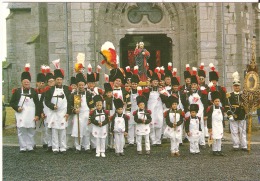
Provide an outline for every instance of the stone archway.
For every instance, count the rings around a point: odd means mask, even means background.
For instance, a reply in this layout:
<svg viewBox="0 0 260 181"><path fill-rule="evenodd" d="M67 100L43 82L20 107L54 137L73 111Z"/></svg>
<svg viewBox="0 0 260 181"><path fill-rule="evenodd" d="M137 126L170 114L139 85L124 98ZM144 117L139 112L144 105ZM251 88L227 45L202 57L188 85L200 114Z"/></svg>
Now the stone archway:
<svg viewBox="0 0 260 181"><path fill-rule="evenodd" d="M161 67L162 66L167 67L168 62L173 59L172 58L172 40L164 34L146 34L138 35L135 34L131 35L127 35L123 38L120 41L120 65L123 67L130 66L132 69L135 64L134 56L133 53L136 46L137 41L140 42L140 41L144 42L145 46L145 50L146 48L150 53L150 57L147 61L149 64L150 69L153 70L157 67Z"/></svg>
<svg viewBox="0 0 260 181"><path fill-rule="evenodd" d="M101 3L99 10L97 22L98 37L97 38L97 47L101 46L104 42L109 40L113 42L116 48L118 53L120 54L120 40L124 38L126 35L130 35L159 34L164 34L172 40L171 48L172 50L172 56L170 61L173 62L173 66L177 68L179 73L178 74L182 75L185 64L189 63L193 66L197 66L198 59L197 52L197 34L196 3L153 3L152 5L157 7L161 9L163 13L163 19L158 23L152 23L146 16L139 22L135 24L130 22L127 16L128 12L133 9L137 7L137 3Z"/></svg>

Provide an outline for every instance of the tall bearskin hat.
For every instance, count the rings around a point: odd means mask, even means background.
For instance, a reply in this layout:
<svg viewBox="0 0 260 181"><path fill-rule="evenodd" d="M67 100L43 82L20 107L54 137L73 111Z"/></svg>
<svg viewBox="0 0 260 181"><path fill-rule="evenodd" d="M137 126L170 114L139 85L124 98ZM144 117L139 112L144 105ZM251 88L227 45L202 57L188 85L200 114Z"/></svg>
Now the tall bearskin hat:
<svg viewBox="0 0 260 181"><path fill-rule="evenodd" d="M114 103L115 109L123 108L124 104L122 100L119 98L115 99L114 98Z"/></svg>
<svg viewBox="0 0 260 181"><path fill-rule="evenodd" d="M179 79L178 81L177 77L172 77L171 80L171 84L172 86L177 85L179 86L180 84Z"/></svg>
<svg viewBox="0 0 260 181"><path fill-rule="evenodd" d="M220 95L221 96L219 91L214 91L212 92L211 93L211 100L214 101L216 99L220 99Z"/></svg>
<svg viewBox="0 0 260 181"><path fill-rule="evenodd" d="M147 102L147 98L145 96L141 95L140 95L136 97L137 105L141 104L139 103L144 103L146 106Z"/></svg>
<svg viewBox="0 0 260 181"><path fill-rule="evenodd" d="M47 68L45 70L46 74L45 81L48 82L50 78L51 79L54 79L54 77L52 73L50 71L50 67L48 66L44 67Z"/></svg>
<svg viewBox="0 0 260 181"><path fill-rule="evenodd" d="M70 85L75 84L77 84L76 79L76 77L72 76L70 80Z"/></svg>
<svg viewBox="0 0 260 181"><path fill-rule="evenodd" d="M125 75L123 74L125 74L123 69L121 68L118 68L110 70L110 75L109 79L112 83L113 82L117 79L121 79L122 83L124 83L125 79Z"/></svg>
<svg viewBox="0 0 260 181"><path fill-rule="evenodd" d="M178 105L179 102L179 98L175 96L172 95L168 97L167 101L168 102L169 102L170 107L173 103L177 103Z"/></svg>
<svg viewBox="0 0 260 181"><path fill-rule="evenodd" d="M46 67L47 66L43 65L41 67L41 73L38 73L37 76L37 80L35 81L40 82L45 82L46 77L45 76L46 71Z"/></svg>
<svg viewBox="0 0 260 181"><path fill-rule="evenodd" d="M168 77L172 78L172 64L173 63L169 62L168 63L167 69L165 69L165 78Z"/></svg>
<svg viewBox="0 0 260 181"><path fill-rule="evenodd" d="M101 95L95 95L93 98L93 100L95 104L100 101L103 102L103 99Z"/></svg>
<svg viewBox="0 0 260 181"><path fill-rule="evenodd" d="M60 59L58 59L51 62L54 64L54 65L56 69L54 71L54 76L55 80L57 78L62 78L63 80L64 76L64 72L60 67Z"/></svg>
<svg viewBox="0 0 260 181"><path fill-rule="evenodd" d="M190 65L188 64L186 64L186 70L184 72L184 79L191 78L190 67Z"/></svg>
<svg viewBox="0 0 260 181"><path fill-rule="evenodd" d="M211 63L210 62L209 66L211 70L209 73L209 81L215 80L218 81L219 80L219 76L217 71L215 71L215 68L213 64Z"/></svg>
<svg viewBox="0 0 260 181"><path fill-rule="evenodd" d="M199 66L198 76L201 77L201 76L205 78L206 77L206 73L204 69L204 63L201 63L200 68Z"/></svg>
<svg viewBox="0 0 260 181"><path fill-rule="evenodd" d="M99 79L99 72L97 76L97 73L92 72L92 67L90 63L87 68L87 82L97 82Z"/></svg>
<svg viewBox="0 0 260 181"><path fill-rule="evenodd" d="M78 73L76 76L76 83L83 82L86 84L86 80L83 73Z"/></svg>
<svg viewBox="0 0 260 181"><path fill-rule="evenodd" d="M28 63L27 62L24 68L24 72L22 72L21 77L21 81L23 81L24 79L28 79L31 83L31 76L29 71L30 69L30 64Z"/></svg>
<svg viewBox="0 0 260 181"><path fill-rule="evenodd" d="M130 66L127 66L125 69L125 78L126 80L131 79L131 78L133 74L130 68Z"/></svg>
<svg viewBox="0 0 260 181"><path fill-rule="evenodd" d="M190 104L190 112L193 111L198 112L199 108L198 104Z"/></svg>
<svg viewBox="0 0 260 181"><path fill-rule="evenodd" d="M198 84L197 72L197 68L196 67L192 67L192 74L191 79L191 83L195 83Z"/></svg>

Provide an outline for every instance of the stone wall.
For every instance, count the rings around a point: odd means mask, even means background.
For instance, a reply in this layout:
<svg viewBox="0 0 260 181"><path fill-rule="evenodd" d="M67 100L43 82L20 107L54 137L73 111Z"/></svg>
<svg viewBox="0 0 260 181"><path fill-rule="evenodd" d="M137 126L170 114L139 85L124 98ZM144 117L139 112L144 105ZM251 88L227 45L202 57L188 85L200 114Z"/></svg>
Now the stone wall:
<svg viewBox="0 0 260 181"><path fill-rule="evenodd" d="M9 8L11 9L9 17L7 19L7 60L11 63L12 71L17 73L12 75L10 88L16 87L20 82L20 75L23 69L25 63L30 62L32 67L31 72L33 76L33 86L41 64L50 64L53 71L52 60L61 59L61 66L65 71L65 83L68 84L68 81L73 74L73 67L78 53L85 53L86 57L85 67L90 63L95 68L103 58L99 54L101 45L106 41L110 41L114 43L117 52L120 54L120 40L127 34L165 34L172 39L172 58L173 66L177 68L183 84L183 71L187 62L192 66L199 66L201 62L205 62L206 72L210 71L208 65L212 62L220 73L220 78L219 85L225 85L231 91L232 77L232 73L237 70L243 80L243 72L247 64L251 57L251 41L253 32L257 35L257 59L259 67L260 65L260 49L259 51L260 37L259 33L260 27L260 14L256 3L153 3L163 11L163 19L158 23L151 23L145 15L140 23L134 24L129 22L127 15L128 11L137 6L137 3L122 3L106 2L104 3L10 3ZM108 72L104 65L103 67L102 74ZM102 85L103 77L102 75L99 84ZM35 40L29 41L35 36Z"/></svg>

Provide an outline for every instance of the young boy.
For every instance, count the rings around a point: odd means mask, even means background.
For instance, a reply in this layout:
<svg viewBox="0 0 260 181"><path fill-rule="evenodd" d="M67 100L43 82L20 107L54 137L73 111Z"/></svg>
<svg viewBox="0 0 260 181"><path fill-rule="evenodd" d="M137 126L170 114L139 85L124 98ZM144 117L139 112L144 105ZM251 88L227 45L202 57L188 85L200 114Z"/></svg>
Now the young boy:
<svg viewBox="0 0 260 181"><path fill-rule="evenodd" d="M122 100L120 99L114 99L114 103L116 111L116 112L111 118L112 123L111 126L111 131L114 135L115 139L115 152L116 156L122 156L126 155L124 153L123 147L124 149L125 141L124 136L127 136L128 132L128 122L129 118L127 115L123 114L123 107L124 105Z"/></svg>
<svg viewBox="0 0 260 181"><path fill-rule="evenodd" d="M133 113L135 122L137 123L136 128L136 133L137 151L140 156L142 153L142 136L146 137L145 138L145 144L146 154L149 155L150 153L150 143L149 139L150 129L151 115L151 111L146 109L145 110L145 105L147 102L147 100L145 96L138 96L136 99L138 105L138 109L134 112Z"/></svg>
<svg viewBox="0 0 260 181"><path fill-rule="evenodd" d="M95 95L93 98L96 109L94 111L90 112L90 118L92 125L93 123L92 133L93 135L96 139L96 157L106 157L105 154L105 143L107 135L107 127L105 126L108 122L108 111L104 110L102 106L103 106L103 98L99 95Z"/></svg>
<svg viewBox="0 0 260 181"><path fill-rule="evenodd" d="M207 110L207 114L208 118L207 121L207 125L209 130L210 138L214 140L212 146L213 155L216 156L224 156L222 152L221 151L221 140L223 136L224 122L224 108L220 106L220 93L217 91L213 91L215 92L211 92L211 98L213 102L213 105L209 106Z"/></svg>
<svg viewBox="0 0 260 181"><path fill-rule="evenodd" d="M185 130L188 136L188 138L190 142L190 153L193 154L198 154L200 153L199 146L199 141L201 128L200 123L200 117L197 116L198 110L199 110L199 106L196 104L191 104L190 107L190 115L185 122Z"/></svg>
<svg viewBox="0 0 260 181"><path fill-rule="evenodd" d="M170 138L171 142L171 156L180 156L179 149L179 144L182 138L182 132L181 132L183 120L185 114L181 109L177 109L179 100L178 101L178 97L173 96L169 96L168 101L171 106L171 109L165 112L164 117L165 117L167 126L164 132L164 135L169 138Z"/></svg>

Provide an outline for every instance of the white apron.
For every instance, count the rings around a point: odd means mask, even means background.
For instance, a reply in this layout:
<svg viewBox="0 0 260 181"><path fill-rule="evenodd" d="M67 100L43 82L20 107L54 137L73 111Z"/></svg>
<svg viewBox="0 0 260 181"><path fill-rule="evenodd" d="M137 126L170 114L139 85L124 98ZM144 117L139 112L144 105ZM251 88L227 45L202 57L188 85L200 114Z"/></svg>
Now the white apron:
<svg viewBox="0 0 260 181"><path fill-rule="evenodd" d="M199 125L199 120L198 118L192 119L190 116L190 126L189 124L190 136L187 138L191 141L198 141L200 136Z"/></svg>
<svg viewBox="0 0 260 181"><path fill-rule="evenodd" d="M130 118L128 124L136 124L136 122L134 120L133 112L137 110L138 108L137 102L136 99L137 95L138 96L137 92L136 94L131 94L131 111Z"/></svg>
<svg viewBox="0 0 260 181"><path fill-rule="evenodd" d="M150 122L151 128L162 128L163 122L163 108L162 103L159 92L155 91L151 91L149 96L148 105L148 109L151 110L152 114L151 113L152 120L151 124Z"/></svg>
<svg viewBox="0 0 260 181"><path fill-rule="evenodd" d="M80 137L86 136L87 134L88 126L89 112L89 108L86 101L86 91L85 94L81 96L81 105L79 114L80 130ZM76 113L74 116L73 114L72 127L72 136L74 137L78 137L78 117Z"/></svg>
<svg viewBox="0 0 260 181"><path fill-rule="evenodd" d="M99 126L92 124L93 125L92 129L92 133L95 138L106 138L107 134L107 127L106 125L104 126L99 127ZM105 120L105 114L103 110L102 109L102 113L98 113L96 109L95 112L96 110L96 115L95 120L99 122L104 122ZM99 115L101 116L98 116Z"/></svg>
<svg viewBox="0 0 260 181"><path fill-rule="evenodd" d="M221 111L219 107L219 109L215 109L215 106L213 106L212 121L212 138L215 139L221 139L223 136L223 125L222 120L223 122L223 116Z"/></svg>
<svg viewBox="0 0 260 181"><path fill-rule="evenodd" d="M181 131L182 127L181 125L176 127L177 128L172 128L167 125L164 132L164 136L171 139L175 139L175 138L179 140L181 140L182 136ZM174 123L175 119L175 113L169 113L170 122L173 123ZM178 113L176 113L176 124L180 119L180 114Z"/></svg>
<svg viewBox="0 0 260 181"><path fill-rule="evenodd" d="M139 135L148 135L150 132L150 125L148 124L138 123L140 124L136 124L136 134ZM137 112L138 118L138 119L147 120L147 116L145 114L144 116L144 111L139 111Z"/></svg>
<svg viewBox="0 0 260 181"><path fill-rule="evenodd" d="M123 117L115 117L114 130L115 133L124 133L125 131L125 121Z"/></svg>
<svg viewBox="0 0 260 181"><path fill-rule="evenodd" d="M66 118L64 117L67 112L67 100L62 87L62 89L60 89L55 87L55 89L53 95L54 96L60 95L64 95L64 97L63 99L59 97L58 98L58 102L57 102L57 97L52 97L51 102L51 103L56 104L56 101L58 109L56 110L50 110L49 117L49 122L48 126L49 128L60 129L65 129L67 126Z"/></svg>
<svg viewBox="0 0 260 181"><path fill-rule="evenodd" d="M198 104L199 106L199 110L197 114L197 116L202 118L203 120L204 107L202 103L201 98L198 93L193 93L193 94L189 96L189 103L192 104Z"/></svg>
<svg viewBox="0 0 260 181"><path fill-rule="evenodd" d="M27 128L35 128L36 125L35 124L34 117L35 119L35 104L33 100L34 99L23 95L23 89L21 89L21 96L18 105L20 108L22 105L23 104L23 109L21 113L17 112L15 112L16 119L17 125L18 128L22 127ZM27 95L31 95L31 91L29 88L29 94ZM24 102L24 104L22 103Z"/></svg>

